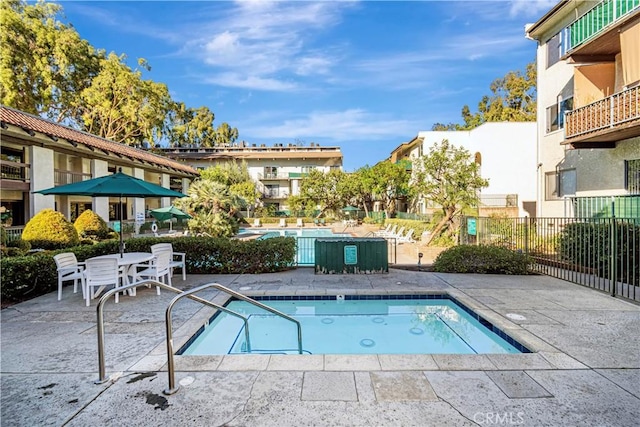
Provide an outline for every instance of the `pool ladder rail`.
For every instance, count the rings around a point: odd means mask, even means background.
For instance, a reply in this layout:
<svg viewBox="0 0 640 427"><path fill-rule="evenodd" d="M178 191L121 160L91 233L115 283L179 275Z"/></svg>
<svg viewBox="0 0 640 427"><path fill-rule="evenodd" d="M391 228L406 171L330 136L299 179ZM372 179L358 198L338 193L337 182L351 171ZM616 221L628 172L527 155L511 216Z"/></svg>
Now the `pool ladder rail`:
<svg viewBox="0 0 640 427"><path fill-rule="evenodd" d="M167 395L175 394L179 389L175 384L175 372L172 323L171 313L174 305L180 300L185 297L202 304L241 318L244 323L245 337L247 344L248 353L251 353L248 318L217 304L194 295L196 293L209 288L213 288L263 309L285 319L295 323L297 327L298 349L298 354L305 354L302 345L302 330L300 322L294 318L262 303L217 283L205 284L187 291L183 291L172 286L153 280L145 280L109 290L101 297L97 307L97 324L99 371L99 379L94 382L99 385L107 381L105 365L104 346L104 305L108 299L116 293L141 286L155 286L179 294L170 301L165 313L167 354L168 362L168 377L169 387L162 392ZM265 350L257 350L260 352Z"/></svg>

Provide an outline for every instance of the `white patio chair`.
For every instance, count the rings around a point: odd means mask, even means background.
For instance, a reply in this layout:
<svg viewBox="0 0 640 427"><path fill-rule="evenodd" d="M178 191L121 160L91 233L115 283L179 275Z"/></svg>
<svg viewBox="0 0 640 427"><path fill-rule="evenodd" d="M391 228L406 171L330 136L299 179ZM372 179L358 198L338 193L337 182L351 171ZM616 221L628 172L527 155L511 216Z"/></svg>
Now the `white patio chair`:
<svg viewBox="0 0 640 427"><path fill-rule="evenodd" d="M301 218L297 218L297 222L296 223L297 227L304 227L303 219Z"/></svg>
<svg viewBox="0 0 640 427"><path fill-rule="evenodd" d="M173 248L171 243L159 243L151 246L151 251L155 256L157 251L167 250L171 252L170 263L171 271L173 276L173 268L181 268L183 280L186 280L186 253L180 252L174 252Z"/></svg>
<svg viewBox="0 0 640 427"><path fill-rule="evenodd" d="M80 281L83 298L85 298L85 286L84 263L79 263L74 253L63 253L55 255L54 258L57 267L58 279L58 300L61 301L63 282L72 280L74 285L74 293L77 293L77 286Z"/></svg>
<svg viewBox="0 0 640 427"><path fill-rule="evenodd" d="M135 271L134 282L145 280L154 280L171 286L171 252L165 249L163 250L158 250L154 255L154 259L148 264L134 264ZM156 286L157 294L160 295L160 287ZM137 270L138 268L142 268L142 270Z"/></svg>
<svg viewBox="0 0 640 427"><path fill-rule="evenodd" d="M386 237L398 239L403 236L403 235L405 228L403 225L397 232L393 233L392 233L388 236L386 236Z"/></svg>
<svg viewBox="0 0 640 427"><path fill-rule="evenodd" d="M416 241L412 238L413 232L414 234L414 229L409 229L404 236L399 237L398 239L398 243L413 243Z"/></svg>
<svg viewBox="0 0 640 427"><path fill-rule="evenodd" d="M392 225L391 223L388 223L384 229L376 231L373 234L377 236L380 235L387 233L388 233L391 231Z"/></svg>
<svg viewBox="0 0 640 427"><path fill-rule="evenodd" d="M254 221L253 226L256 227L260 227L261 225L261 220L259 218L255 218Z"/></svg>
<svg viewBox="0 0 640 427"><path fill-rule="evenodd" d="M90 306L90 300L96 298L108 286L119 287L121 280L121 272L116 258L98 258L96 259L87 259L85 263L85 276L86 294L85 293L86 306ZM115 302L119 303L119 291L115 295Z"/></svg>
<svg viewBox="0 0 640 427"><path fill-rule="evenodd" d="M279 224L280 227L286 227L287 223L286 225L286 220L285 218L281 218Z"/></svg>
<svg viewBox="0 0 640 427"><path fill-rule="evenodd" d="M397 225L392 225L389 231L384 230L382 231L376 232L373 234L379 237L391 237L394 235L397 228Z"/></svg>

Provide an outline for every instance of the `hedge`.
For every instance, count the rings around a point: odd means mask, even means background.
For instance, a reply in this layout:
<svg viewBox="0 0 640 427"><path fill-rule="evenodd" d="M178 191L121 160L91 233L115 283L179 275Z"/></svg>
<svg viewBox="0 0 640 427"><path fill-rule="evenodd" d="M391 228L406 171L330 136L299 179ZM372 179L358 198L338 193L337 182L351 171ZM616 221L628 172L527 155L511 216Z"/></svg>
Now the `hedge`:
<svg viewBox="0 0 640 427"><path fill-rule="evenodd" d="M296 242L292 237L277 237L268 239L243 241L221 238L195 237L167 238L148 237L125 240L126 252L150 252L150 245L162 242L172 243L174 251L186 253L186 266L188 274L216 274L263 273L287 270L295 267ZM3 302L19 302L57 290L57 272L53 255L64 252L74 252L79 261L96 256L118 252L119 241L112 240L89 245L76 246L62 250L31 253L25 256L11 257L3 256L0 262L0 273L2 277L2 285L0 293Z"/></svg>
<svg viewBox="0 0 640 427"><path fill-rule="evenodd" d="M495 274L524 275L529 274L532 261L527 255L520 252L513 251L504 247L483 245L460 245L448 249L440 253L433 262L433 271L439 272L456 273L472 273Z"/></svg>

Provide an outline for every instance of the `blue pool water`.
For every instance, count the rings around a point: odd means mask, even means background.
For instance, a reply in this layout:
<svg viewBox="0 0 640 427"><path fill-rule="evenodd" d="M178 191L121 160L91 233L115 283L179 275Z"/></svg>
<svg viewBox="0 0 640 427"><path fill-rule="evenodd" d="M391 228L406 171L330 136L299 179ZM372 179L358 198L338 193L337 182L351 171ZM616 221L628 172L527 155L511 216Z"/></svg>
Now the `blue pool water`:
<svg viewBox="0 0 640 427"><path fill-rule="evenodd" d="M445 296L435 299L381 299L373 300L351 299L340 300L326 297L300 297L317 299L312 300L260 301L301 321L303 349L306 354L484 354L529 352L524 347L473 313ZM294 323L274 315L246 302L233 300L226 307L249 318L251 353L297 353L297 329ZM224 313L218 313L211 322L181 353L187 355L237 354L247 353L243 320Z"/></svg>
<svg viewBox="0 0 640 427"><path fill-rule="evenodd" d="M315 263L315 240L319 237L352 237L347 233L333 233L331 229L325 228L283 228L279 229L240 229L239 235L259 233L263 235L258 239L263 239L281 236L292 237L296 238L297 247L296 254L296 261L297 265L306 265L313 266Z"/></svg>

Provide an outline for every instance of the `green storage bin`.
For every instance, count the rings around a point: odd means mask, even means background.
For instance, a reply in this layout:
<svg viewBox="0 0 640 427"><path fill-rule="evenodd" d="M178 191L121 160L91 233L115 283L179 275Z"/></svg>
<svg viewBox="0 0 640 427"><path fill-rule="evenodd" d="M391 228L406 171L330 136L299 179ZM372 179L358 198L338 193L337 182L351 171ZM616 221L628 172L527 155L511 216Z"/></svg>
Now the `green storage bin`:
<svg viewBox="0 0 640 427"><path fill-rule="evenodd" d="M318 238L315 242L315 272L325 274L361 274L388 273L388 244L384 238L368 238L337 237L333 238Z"/></svg>

